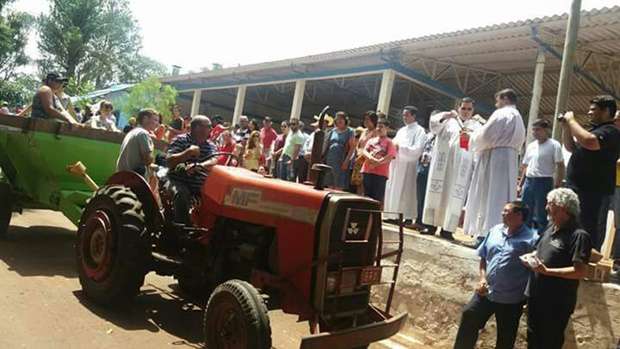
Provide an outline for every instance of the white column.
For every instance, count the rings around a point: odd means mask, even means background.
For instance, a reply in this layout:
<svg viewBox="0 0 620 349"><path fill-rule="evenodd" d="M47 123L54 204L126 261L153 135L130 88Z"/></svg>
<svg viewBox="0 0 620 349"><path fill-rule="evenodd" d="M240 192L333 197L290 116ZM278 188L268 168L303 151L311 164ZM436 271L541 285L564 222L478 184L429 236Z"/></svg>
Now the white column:
<svg viewBox="0 0 620 349"><path fill-rule="evenodd" d="M388 69L383 72L381 84L378 101L377 107L377 111L380 111L388 115L391 102L392 92L394 84L395 78L395 74L394 70Z"/></svg>
<svg viewBox="0 0 620 349"><path fill-rule="evenodd" d="M234 125L238 124L240 117L243 113L245 99L247 86L243 85L238 87L237 92L234 110L233 113L232 125L235 126Z"/></svg>
<svg viewBox="0 0 620 349"><path fill-rule="evenodd" d="M528 117L527 138L526 145L533 141L532 127L534 122L538 119L538 115L540 103L542 95L545 58L544 50L540 48L537 55L534 79L532 93L532 97Z"/></svg>
<svg viewBox="0 0 620 349"><path fill-rule="evenodd" d="M196 115L200 112L200 105L202 93L202 90L194 90L193 98L191 108L190 116L192 117Z"/></svg>
<svg viewBox="0 0 620 349"><path fill-rule="evenodd" d="M300 119L303 102L304 95L305 91L306 80L297 80L296 82L295 89L291 111L290 119L296 118Z"/></svg>

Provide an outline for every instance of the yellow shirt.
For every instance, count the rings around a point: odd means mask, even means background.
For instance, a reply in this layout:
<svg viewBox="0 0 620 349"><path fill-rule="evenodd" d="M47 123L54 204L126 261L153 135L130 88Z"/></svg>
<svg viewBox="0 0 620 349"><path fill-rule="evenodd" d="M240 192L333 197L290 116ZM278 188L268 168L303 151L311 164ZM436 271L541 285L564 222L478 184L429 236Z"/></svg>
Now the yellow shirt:
<svg viewBox="0 0 620 349"><path fill-rule="evenodd" d="M616 186L619 187L620 187L620 161L618 161L616 165Z"/></svg>

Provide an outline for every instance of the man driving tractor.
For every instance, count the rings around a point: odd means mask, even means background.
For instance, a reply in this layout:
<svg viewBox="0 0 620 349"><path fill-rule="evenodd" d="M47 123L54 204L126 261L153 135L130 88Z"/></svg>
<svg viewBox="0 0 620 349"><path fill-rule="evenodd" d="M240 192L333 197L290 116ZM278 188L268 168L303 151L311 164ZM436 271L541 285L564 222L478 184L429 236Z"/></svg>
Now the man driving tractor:
<svg viewBox="0 0 620 349"><path fill-rule="evenodd" d="M212 167L217 163L218 157L209 158L210 155L216 152L216 148L209 140L211 128L211 120L207 117L199 114L191 119L190 133L181 135L175 138L168 148L166 160L169 170L166 188L171 195L174 207L174 224L190 225L189 209L192 197L198 197L203 183ZM178 165L189 164L184 167Z"/></svg>

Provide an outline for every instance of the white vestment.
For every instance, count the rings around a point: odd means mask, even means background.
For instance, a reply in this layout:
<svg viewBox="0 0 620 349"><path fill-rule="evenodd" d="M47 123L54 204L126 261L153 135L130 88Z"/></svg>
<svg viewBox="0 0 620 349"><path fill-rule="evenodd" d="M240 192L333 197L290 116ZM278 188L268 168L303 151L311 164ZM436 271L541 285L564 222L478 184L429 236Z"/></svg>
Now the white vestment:
<svg viewBox="0 0 620 349"><path fill-rule="evenodd" d="M476 161L467 200L465 217L463 229L466 234L477 236L485 236L490 228L502 222L502 210L506 203L516 199L516 188L518 172L518 155L525 141L525 129L521 115L515 106L505 106L495 111L491 116L486 124L473 133L470 142L470 149L475 152Z"/></svg>
<svg viewBox="0 0 620 349"><path fill-rule="evenodd" d="M425 199L422 222L427 225L440 226L446 231L455 232L467 195L474 166L473 152L460 147L460 133L462 126L472 132L483 126L479 121L471 119L459 122L454 118L445 119L442 123L441 119L448 113L438 113L430 117L430 130L437 136L432 153Z"/></svg>
<svg viewBox="0 0 620 349"><path fill-rule="evenodd" d="M417 215L417 195L416 191L417 173L417 163L422 153L426 137L425 129L414 122L401 128L393 139L393 143L398 146L398 152L395 159L391 160L390 167L389 177L386 184L384 203L384 211L391 212L399 212L403 213L405 219L415 219ZM389 218L396 218L392 216Z"/></svg>

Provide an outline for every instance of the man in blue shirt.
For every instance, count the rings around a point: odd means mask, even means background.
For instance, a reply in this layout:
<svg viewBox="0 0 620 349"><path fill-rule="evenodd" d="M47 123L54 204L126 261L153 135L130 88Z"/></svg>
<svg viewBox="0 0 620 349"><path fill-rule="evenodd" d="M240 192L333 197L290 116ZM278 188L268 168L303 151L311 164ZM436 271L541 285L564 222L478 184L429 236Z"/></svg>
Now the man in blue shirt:
<svg viewBox="0 0 620 349"><path fill-rule="evenodd" d="M495 314L497 325L497 332L496 349L503 349L513 348L525 299L524 293L530 273L518 257L534 250L537 238L536 234L525 225L529 213L527 208L520 200L507 203L502 212L503 224L495 225L489 232L477 251L480 258L480 280L471 301L464 308L454 347L456 349L474 348L478 337L479 330L483 328L491 315Z"/></svg>

